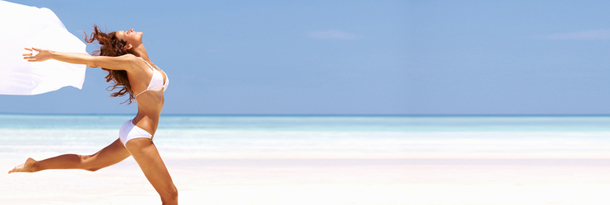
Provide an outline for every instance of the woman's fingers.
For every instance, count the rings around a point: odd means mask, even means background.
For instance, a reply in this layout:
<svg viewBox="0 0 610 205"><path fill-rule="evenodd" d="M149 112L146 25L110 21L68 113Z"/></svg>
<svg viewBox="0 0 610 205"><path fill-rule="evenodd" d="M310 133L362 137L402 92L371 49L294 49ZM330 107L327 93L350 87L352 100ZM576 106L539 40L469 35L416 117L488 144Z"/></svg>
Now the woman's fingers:
<svg viewBox="0 0 610 205"><path fill-rule="evenodd" d="M26 54L22 54L22 56L32 56L32 53L24 53ZM27 48L23 48L26 50L31 52L32 50L33 49Z"/></svg>
<svg viewBox="0 0 610 205"><path fill-rule="evenodd" d="M28 60L28 62L37 62L37 60L36 56L31 56L31 54L22 54L24 55L23 59L26 60Z"/></svg>
<svg viewBox="0 0 610 205"><path fill-rule="evenodd" d="M39 57L38 55L39 53L44 51L43 49L31 47L32 48L23 48L26 50L32 52L23 54L22 53L23 59L28 60L28 62L39 62L44 61L46 60L44 56L40 56L40 58L37 57Z"/></svg>

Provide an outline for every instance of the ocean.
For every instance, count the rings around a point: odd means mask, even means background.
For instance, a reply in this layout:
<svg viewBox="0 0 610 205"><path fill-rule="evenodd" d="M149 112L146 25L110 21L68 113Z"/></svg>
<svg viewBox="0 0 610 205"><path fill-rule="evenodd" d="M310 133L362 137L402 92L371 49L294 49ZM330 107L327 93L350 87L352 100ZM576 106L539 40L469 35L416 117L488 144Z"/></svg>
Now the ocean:
<svg viewBox="0 0 610 205"><path fill-rule="evenodd" d="M409 119L404 117L361 116L176 116L162 116L154 141L164 157L191 158L348 158L401 157L402 143ZM67 152L82 154L92 153L111 143L118 138L118 131L122 124L134 116L128 115L14 115L2 114L0 118L0 154L23 155L27 153L39 157Z"/></svg>
<svg viewBox="0 0 610 205"><path fill-rule="evenodd" d="M223 116L163 115L161 119L154 141L164 157L191 158L333 158L395 159L416 158L603 158L610 155L610 117L606 116ZM130 115L24 115L0 114L0 154L44 156L69 152L85 154L95 152L118 138L118 131L123 122L134 117Z"/></svg>

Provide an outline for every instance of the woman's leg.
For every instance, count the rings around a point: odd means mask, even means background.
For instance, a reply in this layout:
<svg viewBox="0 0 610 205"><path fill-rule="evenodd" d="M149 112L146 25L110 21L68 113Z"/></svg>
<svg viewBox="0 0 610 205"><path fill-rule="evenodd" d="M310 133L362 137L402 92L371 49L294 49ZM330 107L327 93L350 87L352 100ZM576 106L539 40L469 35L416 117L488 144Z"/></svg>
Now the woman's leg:
<svg viewBox="0 0 610 205"><path fill-rule="evenodd" d="M39 161L36 161L31 158L27 159L25 163L12 169L9 173L16 172L35 172L50 169L82 169L91 171L95 171L100 169L117 163L130 156L130 154L118 138L111 144L92 155L85 155L67 154L54 157Z"/></svg>
<svg viewBox="0 0 610 205"><path fill-rule="evenodd" d="M160 195L163 205L172 204L178 204L178 192L165 165L160 156L156 147L152 142L151 139L145 138L136 138L127 142L126 147L139 165L146 177L155 189Z"/></svg>

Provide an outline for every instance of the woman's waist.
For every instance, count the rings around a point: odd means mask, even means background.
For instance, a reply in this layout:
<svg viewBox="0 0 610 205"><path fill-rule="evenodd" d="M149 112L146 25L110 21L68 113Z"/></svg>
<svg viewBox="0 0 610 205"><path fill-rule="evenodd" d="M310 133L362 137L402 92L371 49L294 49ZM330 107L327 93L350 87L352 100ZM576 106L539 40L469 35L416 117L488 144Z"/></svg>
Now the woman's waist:
<svg viewBox="0 0 610 205"><path fill-rule="evenodd" d="M152 115L150 114L143 114L139 113L132 119L132 123L137 126L145 130L154 135L155 132L157 128L159 121L159 114Z"/></svg>

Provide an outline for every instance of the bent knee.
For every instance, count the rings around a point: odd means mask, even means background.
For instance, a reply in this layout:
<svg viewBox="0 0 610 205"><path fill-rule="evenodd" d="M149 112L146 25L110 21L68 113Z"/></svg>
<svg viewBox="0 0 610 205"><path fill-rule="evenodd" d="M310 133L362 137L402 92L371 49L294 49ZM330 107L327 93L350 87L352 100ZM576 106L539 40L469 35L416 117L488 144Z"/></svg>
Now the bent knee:
<svg viewBox="0 0 610 205"><path fill-rule="evenodd" d="M178 191L175 186L171 186L173 187L169 190L167 190L167 192L163 198L162 200L166 203L169 204L177 204L178 200Z"/></svg>
<svg viewBox="0 0 610 205"><path fill-rule="evenodd" d="M173 189L170 190L170 197L173 199L177 200L178 196L178 191L176 187L174 186L173 185Z"/></svg>
<svg viewBox="0 0 610 205"><path fill-rule="evenodd" d="M95 156L97 154L92 154L90 155L78 155L80 158L81 163L86 163L88 161L92 160Z"/></svg>
<svg viewBox="0 0 610 205"><path fill-rule="evenodd" d="M91 155L79 155L80 159L80 168L89 171L94 172L102 168L100 167L91 167L91 162L94 158L95 154Z"/></svg>

